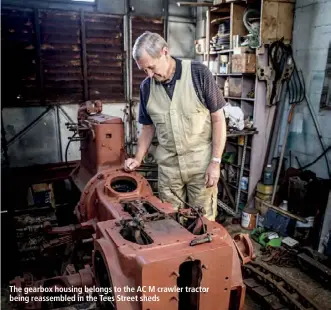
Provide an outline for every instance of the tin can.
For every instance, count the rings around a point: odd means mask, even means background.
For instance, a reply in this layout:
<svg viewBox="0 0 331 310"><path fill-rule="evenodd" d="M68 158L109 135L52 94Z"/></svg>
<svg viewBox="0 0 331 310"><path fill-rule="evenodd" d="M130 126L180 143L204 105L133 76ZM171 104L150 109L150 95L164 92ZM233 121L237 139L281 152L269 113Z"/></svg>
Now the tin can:
<svg viewBox="0 0 331 310"><path fill-rule="evenodd" d="M255 228L256 228L258 220L258 210L257 210L253 208L247 208L247 207L242 210L241 219L241 226L246 229L248 230L252 230Z"/></svg>

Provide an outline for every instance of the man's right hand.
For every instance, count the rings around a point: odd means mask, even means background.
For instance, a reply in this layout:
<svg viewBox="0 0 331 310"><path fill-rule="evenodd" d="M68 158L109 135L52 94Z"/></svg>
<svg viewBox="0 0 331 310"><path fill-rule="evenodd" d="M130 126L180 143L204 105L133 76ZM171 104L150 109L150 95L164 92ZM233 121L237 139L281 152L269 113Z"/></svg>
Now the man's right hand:
<svg viewBox="0 0 331 310"><path fill-rule="evenodd" d="M138 161L138 160L134 158L130 158L126 160L124 166L124 170L127 171L133 171L141 165L141 161Z"/></svg>

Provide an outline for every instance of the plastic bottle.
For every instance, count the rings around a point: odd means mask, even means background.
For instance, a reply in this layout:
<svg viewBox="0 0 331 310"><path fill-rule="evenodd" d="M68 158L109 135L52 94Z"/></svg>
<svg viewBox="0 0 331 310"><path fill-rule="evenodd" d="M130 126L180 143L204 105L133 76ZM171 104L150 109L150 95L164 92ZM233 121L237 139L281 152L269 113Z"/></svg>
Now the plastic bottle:
<svg viewBox="0 0 331 310"><path fill-rule="evenodd" d="M242 177L241 182L241 189L246 191L247 189L248 191L248 177Z"/></svg>
<svg viewBox="0 0 331 310"><path fill-rule="evenodd" d="M263 184L266 185L273 185L273 172L272 165L268 164L264 170L263 179Z"/></svg>
<svg viewBox="0 0 331 310"><path fill-rule="evenodd" d="M226 82L225 80L224 89L224 97L229 97L229 79L227 78Z"/></svg>
<svg viewBox="0 0 331 310"><path fill-rule="evenodd" d="M286 200L282 200L284 201L280 204L280 207L279 205L280 209L287 211L288 211L288 202Z"/></svg>

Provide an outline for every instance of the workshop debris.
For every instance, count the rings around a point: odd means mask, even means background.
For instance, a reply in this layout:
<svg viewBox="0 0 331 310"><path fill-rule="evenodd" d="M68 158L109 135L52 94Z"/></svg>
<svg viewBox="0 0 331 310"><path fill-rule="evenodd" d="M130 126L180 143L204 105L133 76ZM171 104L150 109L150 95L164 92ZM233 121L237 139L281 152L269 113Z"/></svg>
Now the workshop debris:
<svg viewBox="0 0 331 310"><path fill-rule="evenodd" d="M227 103L224 107L225 118L228 120L228 127L237 130L243 130L245 126L244 119L244 114L240 107L233 106L229 103Z"/></svg>

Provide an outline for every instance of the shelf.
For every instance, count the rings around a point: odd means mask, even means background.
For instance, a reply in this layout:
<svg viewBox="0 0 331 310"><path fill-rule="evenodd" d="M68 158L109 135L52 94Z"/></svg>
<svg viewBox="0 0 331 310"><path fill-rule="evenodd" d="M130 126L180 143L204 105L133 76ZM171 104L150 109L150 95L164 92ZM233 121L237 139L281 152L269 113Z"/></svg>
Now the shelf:
<svg viewBox="0 0 331 310"><path fill-rule="evenodd" d="M215 19L211 21L211 24L218 24L224 21L229 20L230 20L230 16L225 16L227 17L223 17Z"/></svg>
<svg viewBox="0 0 331 310"><path fill-rule="evenodd" d="M215 51L210 51L209 53L210 55L225 54L233 52L233 49L229 49L225 50ZM208 53L205 53L206 56Z"/></svg>
<svg viewBox="0 0 331 310"><path fill-rule="evenodd" d="M257 74L253 73L227 73L229 74L223 73L213 73L214 76L226 77L231 76L239 77L247 75L250 76L250 75L254 77Z"/></svg>
<svg viewBox="0 0 331 310"><path fill-rule="evenodd" d="M235 142L231 141L227 141L227 143L231 144L231 145L243 147L243 145L241 145ZM249 150L251 150L251 146L247 146L245 147Z"/></svg>
<svg viewBox="0 0 331 310"><path fill-rule="evenodd" d="M248 4L232 2L223 3L218 6L214 6L207 11L206 28L206 43L209 44L211 39L218 33L218 22L225 20L230 14L230 45L224 45L222 50L209 49L211 45L205 45L209 52L204 53L204 61L212 62L210 68L214 70L212 73L220 90L224 93L225 80L229 81L229 91L228 96L223 96L226 101L234 107L238 107L242 110L245 119L250 118L255 124L255 109L258 108L255 102L258 96L256 87L257 77L256 72L239 72L247 69L239 69L238 72L232 72L232 63L231 59L235 50L234 47L238 44L233 41L234 36L245 37L248 33L243 20ZM236 153L236 160L232 163L223 163L226 170L231 169L237 177L229 183L230 179L225 181L231 189L231 193L235 192L233 197L235 201L235 206L227 205L220 201L218 205L230 214L237 214L239 209L239 204L243 201L247 201L249 193L248 188L242 191L240 182L244 176L249 178L249 184L255 184L256 172L251 166L253 156L252 151L253 150L252 143L253 136L259 133L253 124L252 128L248 128L243 130L233 130L227 128L227 139L226 143L228 151ZM221 61L228 60L222 58L229 58L228 63L228 69L220 68Z"/></svg>
<svg viewBox="0 0 331 310"><path fill-rule="evenodd" d="M239 100L249 101L254 102L255 100L255 98L248 98L234 97L224 97L224 99Z"/></svg>
<svg viewBox="0 0 331 310"><path fill-rule="evenodd" d="M255 130L251 130L245 129L247 130L237 131L233 130L229 131L227 131L227 137L233 137L244 136L248 136L253 135L259 133Z"/></svg>
<svg viewBox="0 0 331 310"><path fill-rule="evenodd" d="M230 183L227 183L228 186L234 189L238 189L238 187ZM245 190L241 189L241 193L243 193L247 195L248 195L248 192Z"/></svg>
<svg viewBox="0 0 331 310"><path fill-rule="evenodd" d="M240 167L242 166L238 165L232 163L224 162L224 165L229 165L234 167L238 169L242 168ZM244 171L249 173L251 171L249 169L244 167Z"/></svg>

